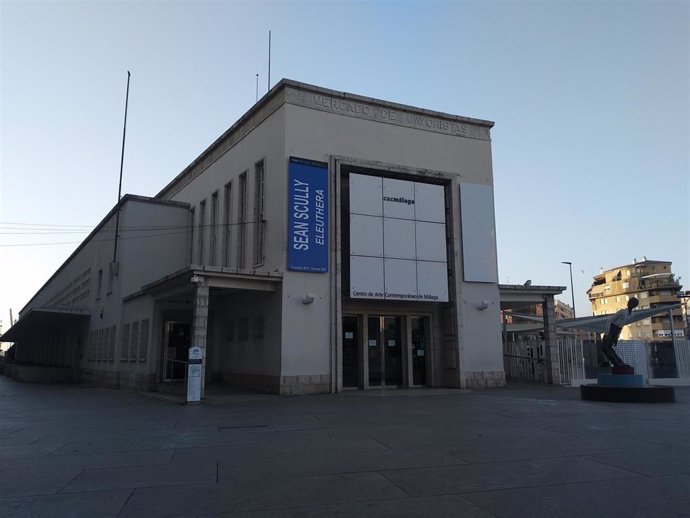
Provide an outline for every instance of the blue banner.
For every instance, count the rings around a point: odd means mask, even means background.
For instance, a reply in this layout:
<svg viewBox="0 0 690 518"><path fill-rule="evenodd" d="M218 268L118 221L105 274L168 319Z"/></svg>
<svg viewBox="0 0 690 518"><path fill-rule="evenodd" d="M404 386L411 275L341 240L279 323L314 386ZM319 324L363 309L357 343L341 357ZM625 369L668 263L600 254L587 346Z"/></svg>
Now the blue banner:
<svg viewBox="0 0 690 518"><path fill-rule="evenodd" d="M328 164L294 157L290 157L289 167L288 208L288 270L306 272L322 273L328 271L328 230L329 226L328 215L329 200L328 195Z"/></svg>

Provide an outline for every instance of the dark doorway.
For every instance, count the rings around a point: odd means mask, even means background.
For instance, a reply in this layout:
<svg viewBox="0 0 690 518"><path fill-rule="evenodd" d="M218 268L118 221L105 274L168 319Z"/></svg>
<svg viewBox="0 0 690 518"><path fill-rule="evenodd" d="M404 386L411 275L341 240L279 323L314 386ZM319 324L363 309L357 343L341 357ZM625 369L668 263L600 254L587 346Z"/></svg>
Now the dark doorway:
<svg viewBox="0 0 690 518"><path fill-rule="evenodd" d="M427 384L427 364L426 360L428 352L429 334L429 317L413 317L410 318L411 330L411 335L413 378L413 385L421 386Z"/></svg>
<svg viewBox="0 0 690 518"><path fill-rule="evenodd" d="M191 345L191 325L187 322L165 321L165 333L163 367L164 381L181 380L185 378L188 350Z"/></svg>
<svg viewBox="0 0 690 518"><path fill-rule="evenodd" d="M398 316L369 316L368 321L368 341L367 345L369 365L369 386L395 386L402 385L403 378L402 353L402 318Z"/></svg>
<svg viewBox="0 0 690 518"><path fill-rule="evenodd" d="M343 320L342 361L343 369L343 387L354 387L356 388L360 386L360 378L359 374L360 370L359 351L360 346L358 318L345 316Z"/></svg>

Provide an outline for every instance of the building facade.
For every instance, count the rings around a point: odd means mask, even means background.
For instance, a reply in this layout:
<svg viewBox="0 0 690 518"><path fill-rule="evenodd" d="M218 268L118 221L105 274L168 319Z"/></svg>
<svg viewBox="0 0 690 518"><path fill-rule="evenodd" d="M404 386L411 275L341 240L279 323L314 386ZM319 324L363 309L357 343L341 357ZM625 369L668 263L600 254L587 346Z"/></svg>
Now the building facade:
<svg viewBox="0 0 690 518"><path fill-rule="evenodd" d="M588 293L592 306L593 315L608 315L627 307L628 300L635 296L639 301L638 309L647 309L661 307L667 305L678 304L681 285L672 273L671 262L650 260L646 260L612 268L602 272L596 276ZM687 335L681 307L671 310L673 315L672 322L668 313L662 313L626 326L621 333L621 340L669 341L672 337L684 339Z"/></svg>
<svg viewBox="0 0 690 518"><path fill-rule="evenodd" d="M496 253L490 132L493 122L440 113L283 80L153 198L126 195L24 308L17 323L1 338L17 342L16 360L71 369L77 377L138 390L151 390L162 384L183 378L188 347L195 345L204 350L203 384L216 382L283 394L319 393L392 386L486 387L504 385Z"/></svg>

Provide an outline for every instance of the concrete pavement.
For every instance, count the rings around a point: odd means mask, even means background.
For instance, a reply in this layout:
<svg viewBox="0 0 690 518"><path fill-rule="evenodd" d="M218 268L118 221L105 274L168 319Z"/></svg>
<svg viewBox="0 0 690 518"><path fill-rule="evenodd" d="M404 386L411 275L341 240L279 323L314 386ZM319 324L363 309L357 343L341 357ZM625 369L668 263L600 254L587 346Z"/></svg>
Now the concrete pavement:
<svg viewBox="0 0 690 518"><path fill-rule="evenodd" d="M170 517L213 516L236 517L540 517L667 517L690 516L690 388L677 388L677 404L617 404L580 401L577 389L519 384L503 389L468 391L444 389L396 390L287 398L267 395L243 394L213 398L207 405L187 406L130 393L93 387L20 384L0 376L0 515L4 517Z"/></svg>

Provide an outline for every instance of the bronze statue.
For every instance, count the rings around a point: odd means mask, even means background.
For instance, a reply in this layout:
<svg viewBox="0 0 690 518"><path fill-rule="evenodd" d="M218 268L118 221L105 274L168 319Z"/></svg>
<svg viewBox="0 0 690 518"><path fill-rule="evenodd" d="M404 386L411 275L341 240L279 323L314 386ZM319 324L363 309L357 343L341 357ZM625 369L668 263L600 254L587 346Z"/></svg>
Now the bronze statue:
<svg viewBox="0 0 690 518"><path fill-rule="evenodd" d="M622 309L615 313L610 323L609 328L603 339L601 346L602 352L611 363L613 367L614 372L618 371L620 373L633 371L633 368L625 363L618 355L614 349L617 344L622 328L632 321L632 313L634 308L638 306L639 302L637 298L633 297L628 300L627 309Z"/></svg>

